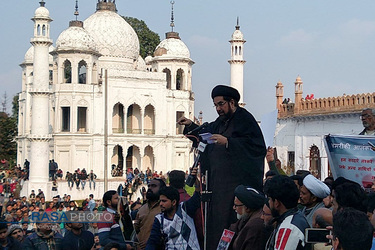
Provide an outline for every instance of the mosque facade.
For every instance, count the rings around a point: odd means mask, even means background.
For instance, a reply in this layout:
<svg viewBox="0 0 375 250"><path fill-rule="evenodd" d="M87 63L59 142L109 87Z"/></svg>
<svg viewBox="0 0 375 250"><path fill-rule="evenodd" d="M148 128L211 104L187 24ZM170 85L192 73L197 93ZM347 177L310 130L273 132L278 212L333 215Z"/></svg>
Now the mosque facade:
<svg viewBox="0 0 375 250"><path fill-rule="evenodd" d="M324 144L324 136L330 134L353 135L357 135L364 129L360 117L361 111L366 108L375 108L375 93L369 93L346 95L335 97L315 98L313 94L303 96L303 81L299 75L294 83L295 94L294 102L288 98L284 98L284 85L279 81L276 86L276 107L278 111L278 117L274 141L281 164L288 174L292 174L299 170L308 170L313 173L316 177L323 179L330 175L330 168Z"/></svg>
<svg viewBox="0 0 375 250"><path fill-rule="evenodd" d="M175 122L179 117L184 116L194 119L194 94L192 90L192 70L193 62L188 48L176 32L168 32L165 39L155 49L154 54L143 59L139 54L139 40L133 28L117 13L115 1L98 0L96 12L84 21L71 21L68 28L59 35L54 46L49 34L52 20L43 0L32 19L34 23L34 35L31 39L32 46L28 50L22 63L22 91L19 96L18 150L17 161L22 165L26 158L30 163L30 173L29 190L41 188L48 191L48 161L54 159L65 173L85 168L87 172L94 171L101 180L107 175L109 179L125 174L126 169L152 170L165 173L173 169L187 170L192 164L191 142L182 135L183 128Z"/></svg>

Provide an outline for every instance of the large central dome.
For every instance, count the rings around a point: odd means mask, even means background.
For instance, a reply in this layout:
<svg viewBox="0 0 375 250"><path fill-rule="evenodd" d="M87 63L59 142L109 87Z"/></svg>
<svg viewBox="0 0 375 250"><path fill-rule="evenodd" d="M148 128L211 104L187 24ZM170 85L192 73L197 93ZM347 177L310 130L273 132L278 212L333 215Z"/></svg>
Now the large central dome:
<svg viewBox="0 0 375 250"><path fill-rule="evenodd" d="M138 36L130 25L119 15L113 11L109 10L99 10L84 21L84 27L94 39L99 53L104 56L113 57L125 58L134 60L138 59L139 51L139 43Z"/></svg>

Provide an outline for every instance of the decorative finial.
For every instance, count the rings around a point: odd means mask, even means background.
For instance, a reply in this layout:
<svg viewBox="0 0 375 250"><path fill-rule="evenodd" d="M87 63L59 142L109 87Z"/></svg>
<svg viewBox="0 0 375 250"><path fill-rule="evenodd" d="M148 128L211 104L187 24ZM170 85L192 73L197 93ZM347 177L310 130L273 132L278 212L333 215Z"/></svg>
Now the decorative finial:
<svg viewBox="0 0 375 250"><path fill-rule="evenodd" d="M236 30L239 30L240 28L239 21L239 17L237 17L237 25L235 26Z"/></svg>
<svg viewBox="0 0 375 250"><path fill-rule="evenodd" d="M41 0L41 2L39 2L41 7L44 7L45 5L45 4L44 0Z"/></svg>
<svg viewBox="0 0 375 250"><path fill-rule="evenodd" d="M78 0L76 0L75 10L74 14L76 17L76 22L78 19L79 12L78 9Z"/></svg>
<svg viewBox="0 0 375 250"><path fill-rule="evenodd" d="M174 11L173 13L174 8L173 6L175 3L175 1L173 0L171 2L170 0L171 6L171 21L170 25L172 29L172 33L173 31L175 26L174 23Z"/></svg>

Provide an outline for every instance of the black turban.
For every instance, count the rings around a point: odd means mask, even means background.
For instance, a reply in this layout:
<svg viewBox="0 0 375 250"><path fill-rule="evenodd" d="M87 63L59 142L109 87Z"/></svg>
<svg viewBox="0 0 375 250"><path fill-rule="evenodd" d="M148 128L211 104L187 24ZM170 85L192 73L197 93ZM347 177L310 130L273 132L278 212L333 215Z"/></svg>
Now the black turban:
<svg viewBox="0 0 375 250"><path fill-rule="evenodd" d="M247 208L252 209L257 209L255 210L262 208L265 203L265 196L254 189L250 187L245 187L244 185L240 185L238 186L237 186L234 192L235 195Z"/></svg>
<svg viewBox="0 0 375 250"><path fill-rule="evenodd" d="M238 102L240 99L240 95L238 91L236 89L229 86L221 85L217 85L212 91L211 96L213 100L216 96L227 96L232 98Z"/></svg>

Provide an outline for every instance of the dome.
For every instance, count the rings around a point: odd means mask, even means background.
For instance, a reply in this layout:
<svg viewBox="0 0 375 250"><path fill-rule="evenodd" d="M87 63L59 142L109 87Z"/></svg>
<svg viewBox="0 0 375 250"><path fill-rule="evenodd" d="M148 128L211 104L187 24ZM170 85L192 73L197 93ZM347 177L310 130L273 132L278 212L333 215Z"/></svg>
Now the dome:
<svg viewBox="0 0 375 250"><path fill-rule="evenodd" d="M152 61L152 55L151 57L150 55L145 58L145 63L148 64Z"/></svg>
<svg viewBox="0 0 375 250"><path fill-rule="evenodd" d="M34 53L34 48L32 45L27 51L24 57L24 63L33 63ZM53 62L53 56L51 55L49 55L49 63L52 64ZM52 52L55 48L51 45L49 48L49 52Z"/></svg>
<svg viewBox="0 0 375 250"><path fill-rule="evenodd" d="M188 48L180 39L172 38L167 38L169 39L165 39L156 47L155 51L154 56L166 56L173 57L186 58L190 59L190 53Z"/></svg>
<svg viewBox="0 0 375 250"><path fill-rule="evenodd" d="M232 35L232 40L242 40L244 39L243 34L239 29L236 29Z"/></svg>
<svg viewBox="0 0 375 250"><path fill-rule="evenodd" d="M37 8L34 15L34 18L46 18L50 19L49 14L49 10L46 8L42 6L38 8Z"/></svg>
<svg viewBox="0 0 375 250"><path fill-rule="evenodd" d="M93 51L97 51L96 46L94 40L90 35L84 28L80 27L71 26L60 34L56 42L56 49L57 51L62 50L70 50L74 49L75 50L92 52Z"/></svg>
<svg viewBox="0 0 375 250"><path fill-rule="evenodd" d="M113 11L107 10L99 10L84 21L84 27L93 38L96 44L97 51L104 56L113 57L117 57L131 59L132 61L138 59L139 51L139 41L137 35L133 29L123 18Z"/></svg>

